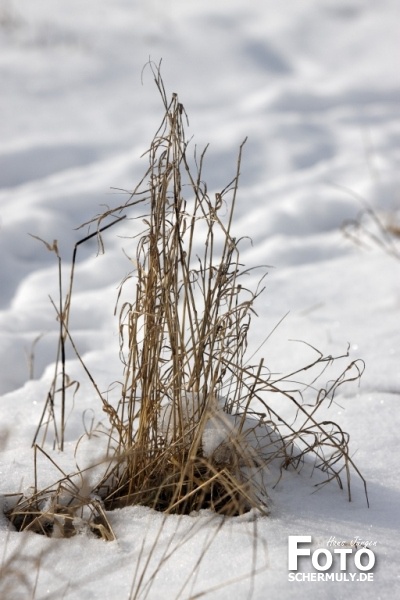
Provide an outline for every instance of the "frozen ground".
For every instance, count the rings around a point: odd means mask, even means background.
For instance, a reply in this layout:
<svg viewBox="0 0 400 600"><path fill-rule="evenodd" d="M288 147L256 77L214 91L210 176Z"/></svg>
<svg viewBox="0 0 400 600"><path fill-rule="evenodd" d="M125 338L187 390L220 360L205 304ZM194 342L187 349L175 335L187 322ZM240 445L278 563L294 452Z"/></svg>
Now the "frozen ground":
<svg viewBox="0 0 400 600"><path fill-rule="evenodd" d="M350 343L350 359L362 358L367 366L360 385L345 387L328 414L351 434L354 459L367 480L371 507L367 508L360 479L353 475L353 502L333 484L313 495L313 478L288 472L270 496L271 516L252 520L251 515L232 520L219 530L220 521L206 514L181 518L163 516L137 506L108 514L118 541L107 543L81 535L64 541L8 531L4 517L0 522L3 568L0 596L8 598L128 598L144 572L140 597L156 598L249 598L334 598L357 594L365 598L393 598L399 590L400 483L398 461L400 373L399 369L400 263L372 243L362 250L344 237L340 227L368 205L382 215L399 216L400 105L398 28L400 12L397 0L365 3L361 0L214 1L152 0L142 3L89 0L0 0L0 283L0 469L2 494L28 488L33 482L31 441L45 401L56 352L57 322L48 296L57 297L57 258L28 233L58 244L66 265L75 242L87 232L75 228L107 206L121 203L121 195L111 188L132 189L145 169L145 160L140 159L161 119L162 109L149 69L140 74L149 57L161 64L168 94L177 92L189 115L192 146L210 143L206 172L209 188L217 191L234 176L238 146L247 135L235 227L238 236L252 236L253 244L242 247L245 265L272 264L249 339L254 350L289 310L290 312L261 351L271 371L288 372L310 356L306 346L288 340L304 340L327 354L341 354ZM79 253L71 327L79 349L103 390L122 374L117 354L117 324L112 314L119 282L131 269L123 251L133 247L122 224L105 234L106 254L96 258L96 244L86 244ZM314 548L326 548L328 539L376 541L374 582L288 582L287 555L288 535L312 535ZM83 382L67 427L66 456L55 456L60 465L74 465L73 450L82 430L82 412L90 406L103 418L90 386L71 353L68 371ZM242 578L253 566L256 539L258 573L252 578ZM48 482L60 475L45 464L41 473ZM28 576L29 595L19 587L17 573ZM198 553L209 545L203 561L197 566ZM146 571L145 564L154 542L154 551ZM37 336L33 362L28 359Z"/></svg>

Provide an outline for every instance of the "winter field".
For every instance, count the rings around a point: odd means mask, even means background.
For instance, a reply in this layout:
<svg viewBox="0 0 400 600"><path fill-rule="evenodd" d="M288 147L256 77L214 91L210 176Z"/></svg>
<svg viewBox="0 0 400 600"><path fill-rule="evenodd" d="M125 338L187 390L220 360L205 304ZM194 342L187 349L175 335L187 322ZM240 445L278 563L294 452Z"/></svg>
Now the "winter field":
<svg viewBox="0 0 400 600"><path fill-rule="evenodd" d="M277 2L270 0L149 0L145 2L85 0L0 0L0 495L0 599L185 599L348 598L394 599L400 591L399 359L400 347L400 113L399 47L400 7L398 0L312 0ZM51 427L38 459L35 482L33 442L54 374L59 327L54 306L59 296L58 259L38 238L59 247L65 292L74 245L94 229L78 227L108 208L121 205L148 169L143 156L165 114L148 60L160 65L168 98L176 91L188 116L189 154L208 145L203 172L210 195L218 193L235 177L239 147L246 137L232 232L241 242L241 262L249 268L268 264L263 293L256 299L248 339L248 355L263 361L271 374L292 374L317 358L316 348L326 357L348 355L328 366L318 383L323 388L351 363L366 367L360 379L338 387L334 400L322 408L325 421L335 421L350 437L350 455L367 483L369 508L362 478L351 470L351 496L334 481L316 489L321 478L308 461L303 469L267 470L269 515L251 512L226 519L207 510L183 516L164 514L139 505L106 512L116 540L107 542L85 531L67 539L15 531L4 514L13 494L51 485L64 474L89 465L98 452L96 435L84 437L107 421L93 387L70 344L67 348L67 375L80 384L77 394L68 393L64 453L54 448ZM113 314L121 281L130 274L141 220L125 220L103 233L104 253L93 238L78 247L69 327L76 347L101 392L113 396L124 371L119 359L118 320ZM330 570L319 570L308 557L301 558L297 579L290 581L288 566L288 536L312 536L311 553L322 548L333 553L332 539L353 550L345 569L340 569L338 553ZM250 270L245 287L255 288L265 269ZM366 544L369 550L358 569L353 556ZM286 420L294 420L293 407L279 406ZM372 553L376 561L372 569L362 570ZM337 574L332 580L313 581L323 574Z"/></svg>

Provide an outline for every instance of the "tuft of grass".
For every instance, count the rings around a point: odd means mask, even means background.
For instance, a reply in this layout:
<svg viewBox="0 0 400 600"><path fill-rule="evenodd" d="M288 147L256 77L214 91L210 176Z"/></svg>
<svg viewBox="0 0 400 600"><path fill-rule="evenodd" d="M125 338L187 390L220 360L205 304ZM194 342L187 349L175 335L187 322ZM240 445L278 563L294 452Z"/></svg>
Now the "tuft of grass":
<svg viewBox="0 0 400 600"><path fill-rule="evenodd" d="M149 163L145 175L123 205L110 209L93 219L96 230L75 245L69 288L64 302L60 283L60 302L56 309L60 326L60 341L54 379L35 439L54 422L56 445L63 450L67 391L72 385L66 373L65 346L70 343L95 389L108 420L108 447L102 475L90 489L71 486L71 476L64 475L56 485L23 497L7 513L17 529L29 529L48 535L44 521L64 532L77 533L70 523L84 517L92 530L100 522L106 540L113 536L103 511L137 503L165 513L188 514L205 508L226 516L237 516L253 509L262 514L268 513L267 466L278 466L278 480L285 469L298 469L310 460L326 476L320 486L334 480L350 494L350 474L353 469L366 484L349 454L349 436L334 422L318 418L319 408L332 403L340 387L362 377L363 361L353 361L321 388L317 382L327 369L349 355L325 356L314 348L316 360L285 376L273 376L263 362L253 365L247 357L248 336L258 296L263 292L263 276L255 290L248 289L245 281L251 270L240 262L241 239L235 235L233 226L244 142L239 149L235 175L218 193L210 194L203 175L207 148L190 159L185 131L186 113L176 93L168 100L159 69L151 67L165 113L146 154ZM103 231L127 217L125 223L142 221L144 228L138 236L132 227L131 237L137 241L133 262L135 270L121 287L115 308L119 319L120 353L123 369L120 400L114 404L101 393L80 355L69 328L76 253L80 244L97 235L101 249ZM61 265L56 242L47 248L55 252ZM57 401L60 406L60 418L56 414ZM92 497L102 499L96 505Z"/></svg>
<svg viewBox="0 0 400 600"><path fill-rule="evenodd" d="M346 237L359 246L365 249L369 249L373 247L381 249L388 255L400 261L400 249L399 245L400 227L399 213L395 211L388 213L381 213L369 207L361 211L357 218L351 220L347 220L343 225L343 231Z"/></svg>
<svg viewBox="0 0 400 600"><path fill-rule="evenodd" d="M125 211L145 202L150 212L143 218L146 228L139 239L134 262L136 266L134 296L119 307L121 355L125 370L120 403L116 412L110 408L111 438L116 441L113 447L117 464L105 477L100 487L107 507L138 503L169 512L187 513L206 507L225 514L242 514L256 503L249 484L239 467L239 459L252 467L253 459L247 452L237 429L222 460L204 454L203 435L211 418L242 402L244 391L242 379L243 360L254 301L260 291L253 293L240 283L248 272L242 268L239 259L239 242L232 235L233 215L237 193L242 150L240 146L235 178L220 192L210 197L202 176L205 151L197 158L194 175L188 160L184 126L185 112L175 93L168 103L161 79L157 74L156 81L164 105L165 115L148 151L149 167L141 183L121 210ZM110 215L106 213L99 218L98 223Z"/></svg>

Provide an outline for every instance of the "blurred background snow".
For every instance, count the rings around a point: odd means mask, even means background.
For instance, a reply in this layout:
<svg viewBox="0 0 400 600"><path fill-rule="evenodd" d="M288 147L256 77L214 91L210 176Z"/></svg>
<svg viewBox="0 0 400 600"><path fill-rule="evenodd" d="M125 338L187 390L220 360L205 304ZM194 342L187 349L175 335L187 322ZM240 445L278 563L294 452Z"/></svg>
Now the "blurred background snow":
<svg viewBox="0 0 400 600"><path fill-rule="evenodd" d="M192 149L210 143L205 173L210 190L219 191L234 176L238 146L247 135L236 219L237 235L251 235L254 246L243 246L243 259L280 268L328 260L350 251L338 231L345 219L354 218L362 207L362 200L389 211L398 205L399 122L398 31L399 4L394 0L367 4L359 0L285 2L229 0L199 2L178 0L140 2L87 0L83 3L76 0L0 0L0 115L0 253L1 392L11 391L28 379L27 356L36 337L45 334L36 345L35 377L53 360L55 316L47 295L57 298L56 258L29 233L51 242L56 238L66 269L74 243L87 232L75 228L108 206L119 205L122 196L110 188L134 189L147 164L140 159L162 117L162 107L147 63L150 58L158 64L162 59L162 73L168 95L177 91L189 115ZM108 256L82 266L82 276L76 279L77 291L83 291L75 305L76 327L86 324L82 350L105 345L99 331L110 326L107 315L112 303L109 293L130 269L122 257L122 241L114 241L120 230L106 236ZM81 263L97 254L95 242L80 248Z"/></svg>

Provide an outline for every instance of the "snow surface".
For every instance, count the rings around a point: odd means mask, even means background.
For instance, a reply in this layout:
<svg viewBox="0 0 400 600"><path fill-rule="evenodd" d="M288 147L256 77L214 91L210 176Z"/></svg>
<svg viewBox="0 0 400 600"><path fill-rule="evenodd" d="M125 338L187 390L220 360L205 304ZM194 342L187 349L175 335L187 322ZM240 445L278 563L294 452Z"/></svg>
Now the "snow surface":
<svg viewBox="0 0 400 600"><path fill-rule="evenodd" d="M310 359L310 347L288 340L303 340L327 354L341 354L350 343L350 359L363 358L367 367L360 384L343 388L328 414L350 433L355 462L367 480L371 508L367 507L361 481L352 474L353 502L333 483L314 494L314 479L303 473L286 472L276 488L270 490L270 516L247 515L224 522L206 512L193 516L167 518L142 507L126 508L107 514L118 539L107 543L83 534L63 541L9 531L5 517L0 518L2 567L1 598L134 598L192 598L344 598L356 594L364 598L393 598L399 591L400 478L398 464L400 372L399 368L400 264L374 243L361 249L344 237L341 226L369 206L383 215L399 216L400 149L399 1L365 2L361 0L252 0L150 0L143 2L84 0L0 0L0 253L1 493L25 490L33 484L33 455L30 447L53 373L58 327L49 297L57 298L57 260L32 234L51 243L55 238L66 265L74 245L87 231L75 228L108 206L121 204L121 194L111 188L132 189L146 169L146 159L140 159L161 119L162 107L149 69L141 70L150 57L161 66L168 94L177 92L189 116L193 147L210 143L206 171L209 188L219 190L234 176L238 146L247 135L234 229L238 236L251 236L253 242L243 246L242 260L248 266L271 264L249 340L254 351L289 311L260 352L271 371L289 372ZM122 375L117 350L118 327L113 312L119 282L131 270L126 255L133 246L122 224L105 234L106 253L97 257L96 241L84 245L78 255L71 327L79 349L102 391ZM288 582L287 555L288 535L312 535L314 548L326 548L330 537L376 541L374 582ZM72 352L67 371L82 382L68 421L66 451L53 457L62 468L75 468L74 445L84 430L83 419L104 420L95 394ZM54 466L44 460L39 474L47 484L60 476ZM28 589L20 581L21 574L28 579Z"/></svg>

